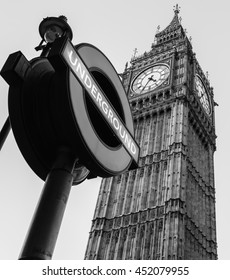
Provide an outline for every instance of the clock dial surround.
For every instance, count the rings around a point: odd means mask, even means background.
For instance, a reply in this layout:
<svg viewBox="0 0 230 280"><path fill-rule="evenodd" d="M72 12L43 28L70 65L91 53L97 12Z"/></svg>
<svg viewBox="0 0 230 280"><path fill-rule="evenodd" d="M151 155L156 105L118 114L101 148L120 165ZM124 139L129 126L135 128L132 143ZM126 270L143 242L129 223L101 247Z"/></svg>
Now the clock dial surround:
<svg viewBox="0 0 230 280"><path fill-rule="evenodd" d="M205 87L202 81L202 80L199 75L196 75L195 80L195 85L197 96L198 96L201 103L206 113L209 115L211 114L211 107L209 99L206 88Z"/></svg>
<svg viewBox="0 0 230 280"><path fill-rule="evenodd" d="M147 68L135 77L132 84L132 91L137 94L143 94L147 92L151 91L160 86L169 77L170 71L169 67L167 65L163 64L158 64Z"/></svg>

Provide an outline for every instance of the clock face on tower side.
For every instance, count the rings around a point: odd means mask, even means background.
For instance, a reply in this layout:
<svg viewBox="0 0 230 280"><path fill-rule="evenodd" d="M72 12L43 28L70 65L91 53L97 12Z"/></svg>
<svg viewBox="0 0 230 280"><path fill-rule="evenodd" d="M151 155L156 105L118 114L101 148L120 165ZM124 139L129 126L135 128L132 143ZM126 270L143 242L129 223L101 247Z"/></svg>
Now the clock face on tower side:
<svg viewBox="0 0 230 280"><path fill-rule="evenodd" d="M159 86L169 77L170 71L168 66L164 64L157 64L159 65L154 65L146 69L139 74L135 78L133 81L132 86L132 90L137 94L143 94L149 91L153 90Z"/></svg>
<svg viewBox="0 0 230 280"><path fill-rule="evenodd" d="M195 85L197 93L197 94L202 105L206 113L209 115L211 114L211 107L207 92L203 83L201 79L197 74L195 80Z"/></svg>

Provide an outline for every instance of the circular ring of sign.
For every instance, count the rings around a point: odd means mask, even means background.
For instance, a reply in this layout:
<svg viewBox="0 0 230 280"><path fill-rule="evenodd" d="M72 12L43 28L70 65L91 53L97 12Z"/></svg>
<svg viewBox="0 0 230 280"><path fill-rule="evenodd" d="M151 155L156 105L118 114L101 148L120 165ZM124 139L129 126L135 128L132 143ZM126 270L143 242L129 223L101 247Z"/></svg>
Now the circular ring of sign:
<svg viewBox="0 0 230 280"><path fill-rule="evenodd" d="M88 169L95 169L95 174L104 177L116 175L124 171L128 168L132 161L130 156L123 145L108 145L98 136L101 132L97 132L88 113L85 95L87 94L83 88L77 80L72 72L70 72L69 79L70 98L71 100L73 112L75 117L75 121L79 130L82 139L87 145L87 149L91 155L89 158L86 154L78 155ZM75 47L87 67L92 74L95 69L100 69L100 72L104 78L108 80L115 89L120 104L119 109L122 108L123 118L126 127L133 136L134 132L132 117L128 101L123 86L117 73L105 55L92 45L86 44L80 44ZM101 125L100 129L104 129L105 123ZM97 80L99 86L101 82ZM112 104L116 108L116 104ZM80 154L83 151L79 151ZM104 92L106 94L105 89Z"/></svg>

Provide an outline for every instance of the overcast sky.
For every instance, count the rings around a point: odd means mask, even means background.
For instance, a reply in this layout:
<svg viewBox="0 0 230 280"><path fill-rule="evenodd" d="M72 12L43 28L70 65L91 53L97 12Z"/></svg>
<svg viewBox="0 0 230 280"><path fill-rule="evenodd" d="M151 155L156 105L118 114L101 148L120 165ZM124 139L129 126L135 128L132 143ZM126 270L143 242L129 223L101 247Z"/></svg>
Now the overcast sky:
<svg viewBox="0 0 230 280"><path fill-rule="evenodd" d="M23 0L17 1L7 0L1 8L0 14L1 36L0 69L2 67L9 54L19 50L29 59L41 55L34 50L40 41L38 26L42 19L48 16L54 16L65 15L73 31L73 44L84 42L90 43L101 49L111 61L119 73L123 72L126 62L130 61L134 49L137 47L139 55L150 50L158 24L163 29L169 24L174 15L173 6L178 3L181 9L182 24L192 38L193 49L204 72L208 71L210 82L214 89L215 100L219 105L216 109L217 152L215 154L215 170L218 249L219 259L230 259L230 230L229 221L230 187L228 174L230 173L229 154L230 133L229 128L229 107L230 95L228 86L229 80L229 32L230 22L229 11L230 5L228 0L210 1L206 0L180 1L163 0L159 1L151 0L118 0L114 1L104 0L90 0L86 1L68 0L63 1L45 0L35 1ZM0 259L17 259L21 249L37 202L44 183L30 169L24 160L17 146L11 131L0 154ZM83 259L90 229L100 183L100 177L83 183L72 188L53 258L54 259ZM2 127L8 114L7 102L8 86L2 78L0 78L0 128Z"/></svg>

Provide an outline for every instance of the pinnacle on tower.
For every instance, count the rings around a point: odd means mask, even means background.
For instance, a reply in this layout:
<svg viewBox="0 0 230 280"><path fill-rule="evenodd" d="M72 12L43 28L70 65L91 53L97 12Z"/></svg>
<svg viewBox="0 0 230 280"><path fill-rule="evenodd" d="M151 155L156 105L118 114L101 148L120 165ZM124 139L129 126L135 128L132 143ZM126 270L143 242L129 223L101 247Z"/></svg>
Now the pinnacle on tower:
<svg viewBox="0 0 230 280"><path fill-rule="evenodd" d="M179 14L180 10L180 8L178 4L177 3L175 7L174 5L174 10L175 14Z"/></svg>

